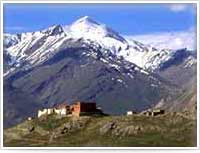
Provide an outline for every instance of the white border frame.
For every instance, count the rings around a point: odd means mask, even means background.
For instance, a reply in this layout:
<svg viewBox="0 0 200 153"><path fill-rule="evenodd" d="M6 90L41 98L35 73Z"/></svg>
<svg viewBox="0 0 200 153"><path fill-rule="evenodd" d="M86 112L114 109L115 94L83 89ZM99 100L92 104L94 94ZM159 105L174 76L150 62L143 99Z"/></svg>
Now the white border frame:
<svg viewBox="0 0 200 153"><path fill-rule="evenodd" d="M0 96L1 102L1 148L4 149L10 149L8 150L16 149L14 150L21 149L40 149L38 150L56 149L81 150L86 150L90 149L93 150L102 149L106 150L105 149L109 150L114 149L120 150L141 149L145 150L150 149L163 149L172 150L176 149L180 150L187 149L199 149L199 114L199 91L200 93L199 84L199 70L200 66L199 65L200 61L199 48L199 21L199 2L198 0L194 1L133 1L129 0L123 1L124 0L118 1L103 0L101 1L79 1L81 0L73 1L46 1L29 1L25 0L25 1L20 0L14 1L10 1L2 0L1 3L1 23L0 27L1 31L0 30L1 42L1 50L2 52L0 53L1 57L0 63L1 67L0 66L1 72L0 70L1 84L1 98ZM197 48L197 146L195 147L4 147L3 144L3 66L3 38L3 5L9 3L67 3L76 4L80 3L93 4L109 3L114 4L133 3L162 3L164 4L177 3L184 4L182 3L192 4L196 4L197 8L197 15L196 13L197 20L196 18L197 24L197 30L196 28L197 34L197 44L196 42Z"/></svg>

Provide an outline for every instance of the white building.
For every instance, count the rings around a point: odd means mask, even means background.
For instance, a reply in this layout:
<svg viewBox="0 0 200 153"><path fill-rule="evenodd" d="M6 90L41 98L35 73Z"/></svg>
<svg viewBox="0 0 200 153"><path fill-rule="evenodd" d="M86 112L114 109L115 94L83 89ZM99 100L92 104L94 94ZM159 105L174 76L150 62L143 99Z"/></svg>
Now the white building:
<svg viewBox="0 0 200 153"><path fill-rule="evenodd" d="M127 111L127 116L129 116L137 113L134 111Z"/></svg>
<svg viewBox="0 0 200 153"><path fill-rule="evenodd" d="M55 108L51 108L40 110L38 110L38 118L44 115L56 114L59 115L64 116L68 114L70 114L70 106L64 103L60 105L59 105Z"/></svg>
<svg viewBox="0 0 200 153"><path fill-rule="evenodd" d="M47 115L48 113L48 109L44 109L42 110L38 110L38 118L44 115Z"/></svg>

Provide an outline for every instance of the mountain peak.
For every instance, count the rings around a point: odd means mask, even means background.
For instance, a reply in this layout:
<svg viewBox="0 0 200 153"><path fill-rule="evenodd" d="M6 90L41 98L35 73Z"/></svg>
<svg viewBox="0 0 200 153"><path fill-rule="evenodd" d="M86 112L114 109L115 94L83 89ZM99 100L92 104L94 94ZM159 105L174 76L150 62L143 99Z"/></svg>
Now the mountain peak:
<svg viewBox="0 0 200 153"><path fill-rule="evenodd" d="M64 32L64 31L61 25L55 25L53 26L52 26L48 28L41 31L41 32L46 34L49 35L58 35Z"/></svg>
<svg viewBox="0 0 200 153"><path fill-rule="evenodd" d="M101 25L99 23L94 20L90 17L89 16L85 16L81 18L80 18L73 23L74 24L90 24Z"/></svg>
<svg viewBox="0 0 200 153"><path fill-rule="evenodd" d="M71 33L73 36L78 37L78 38L83 37L87 39L95 40L99 40L98 41L103 38L108 37L116 39L122 42L125 42L125 39L122 37L116 32L110 28L108 27L104 24L99 23L88 16L85 16L75 21L72 25L67 28Z"/></svg>
<svg viewBox="0 0 200 153"><path fill-rule="evenodd" d="M102 24L100 24L95 21L88 16L85 16L77 20L69 26L69 30L73 35L73 36L81 38L80 37L88 38L93 40L95 37L95 39L98 38L98 39L106 36L108 32L106 26Z"/></svg>

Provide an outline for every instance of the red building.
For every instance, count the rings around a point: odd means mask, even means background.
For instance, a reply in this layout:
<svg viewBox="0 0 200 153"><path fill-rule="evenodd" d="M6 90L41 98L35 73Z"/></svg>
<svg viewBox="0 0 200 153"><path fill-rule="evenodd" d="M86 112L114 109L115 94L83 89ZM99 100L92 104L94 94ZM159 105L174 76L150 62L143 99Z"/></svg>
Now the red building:
<svg viewBox="0 0 200 153"><path fill-rule="evenodd" d="M72 115L80 116L81 113L93 113L97 112L96 103L91 103L81 102L77 102L72 105L71 106Z"/></svg>

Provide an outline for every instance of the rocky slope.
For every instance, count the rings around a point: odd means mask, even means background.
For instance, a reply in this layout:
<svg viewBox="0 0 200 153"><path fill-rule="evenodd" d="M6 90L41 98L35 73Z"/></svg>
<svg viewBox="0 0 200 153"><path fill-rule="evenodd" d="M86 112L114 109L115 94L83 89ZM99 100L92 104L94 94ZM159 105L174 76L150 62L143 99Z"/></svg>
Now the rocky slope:
<svg viewBox="0 0 200 153"><path fill-rule="evenodd" d="M196 121L192 119L188 118L187 114L183 113L168 113L160 116L152 117L147 117L142 115L126 116L106 116L90 117L86 116L78 118L73 118L69 117L61 118L54 116L49 116L38 119L34 119L30 121L26 121L14 127L4 130L4 146L7 147L66 147L196 147Z"/></svg>

